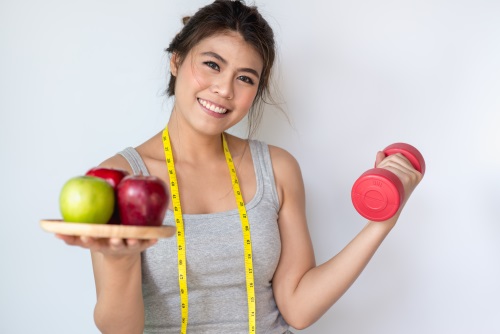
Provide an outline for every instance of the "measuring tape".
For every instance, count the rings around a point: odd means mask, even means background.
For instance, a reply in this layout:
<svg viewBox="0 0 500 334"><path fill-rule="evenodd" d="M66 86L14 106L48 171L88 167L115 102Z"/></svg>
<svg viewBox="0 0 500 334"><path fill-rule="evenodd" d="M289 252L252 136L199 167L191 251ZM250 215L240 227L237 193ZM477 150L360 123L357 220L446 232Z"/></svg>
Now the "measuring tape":
<svg viewBox="0 0 500 334"><path fill-rule="evenodd" d="M248 308L249 333L256 333L256 315L254 283L253 268L252 249L250 233L250 227L246 210L240 189L235 167L224 135L222 137L225 156L230 171L233 188L241 221L244 245L244 257Z"/></svg>
<svg viewBox="0 0 500 334"><path fill-rule="evenodd" d="M169 173L175 222L177 231L178 257L178 275L180 291L181 313L181 334L186 334L188 319L188 293L186 269L186 251L184 229L184 225L180 201L179 191L174 162L168 130L166 126L163 132L163 141L167 166ZM231 176L232 184L241 221L244 247L244 259L248 309L248 321L249 333L256 333L256 303L254 285L252 250L249 221L240 188L235 167L224 134L222 136L224 153Z"/></svg>
<svg viewBox="0 0 500 334"><path fill-rule="evenodd" d="M179 195L179 191L174 162L169 136L167 127L164 129L163 135L163 139L166 161L169 174L172 197L172 202L177 233L178 255L178 277L180 290L181 312L181 334L186 334L188 318L188 293L186 269L186 261L184 227Z"/></svg>

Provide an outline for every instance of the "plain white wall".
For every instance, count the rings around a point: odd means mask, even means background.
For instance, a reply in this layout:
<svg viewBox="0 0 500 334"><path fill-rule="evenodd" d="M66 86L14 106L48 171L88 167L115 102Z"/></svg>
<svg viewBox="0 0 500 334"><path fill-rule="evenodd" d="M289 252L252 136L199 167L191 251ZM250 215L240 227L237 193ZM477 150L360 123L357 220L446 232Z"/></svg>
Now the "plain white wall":
<svg viewBox="0 0 500 334"><path fill-rule="evenodd" d="M500 109L500 2L494 0L310 1L260 0L256 2L275 30L280 51L279 82L292 126L281 113L270 109L258 137L289 150L300 162L307 188L308 216L318 264L337 253L365 224L350 204L350 188L355 179L373 164L376 151L395 141L406 141L418 147L427 159L427 174L408 204L398 224L359 279L337 304L312 327L299 333L456 333L499 333L500 265ZM57 199L62 184L126 146L136 146L165 125L171 105L162 94L166 84L167 60L163 50L181 25L180 18L209 2L200 0L148 1L24 1L4 0L0 2L0 136L1 212L0 333L97 333L92 318L95 295L90 259L85 250L69 247L39 228L39 219L60 217Z"/></svg>

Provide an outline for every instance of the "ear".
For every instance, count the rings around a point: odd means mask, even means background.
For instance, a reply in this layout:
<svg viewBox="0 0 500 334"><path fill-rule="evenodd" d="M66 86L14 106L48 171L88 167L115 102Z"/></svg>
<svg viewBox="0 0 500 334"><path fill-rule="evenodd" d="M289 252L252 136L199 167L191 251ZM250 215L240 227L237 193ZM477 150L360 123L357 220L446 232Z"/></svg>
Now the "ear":
<svg viewBox="0 0 500 334"><path fill-rule="evenodd" d="M170 61L170 71L172 75L172 76L176 77L177 76L178 68L178 56L176 53L172 53L172 55Z"/></svg>

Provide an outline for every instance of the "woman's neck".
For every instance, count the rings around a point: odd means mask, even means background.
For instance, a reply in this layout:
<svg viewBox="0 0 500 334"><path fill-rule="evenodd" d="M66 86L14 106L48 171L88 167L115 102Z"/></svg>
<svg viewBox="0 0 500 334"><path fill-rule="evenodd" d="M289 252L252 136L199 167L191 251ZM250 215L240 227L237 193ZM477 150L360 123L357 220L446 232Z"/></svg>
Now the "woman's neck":
<svg viewBox="0 0 500 334"><path fill-rule="evenodd" d="M212 161L215 159L224 159L224 155L222 145L222 134L212 135L203 134L196 130L179 122L171 117L168 123L168 130L173 152L176 160L176 162L185 162L193 164L202 163L202 161Z"/></svg>

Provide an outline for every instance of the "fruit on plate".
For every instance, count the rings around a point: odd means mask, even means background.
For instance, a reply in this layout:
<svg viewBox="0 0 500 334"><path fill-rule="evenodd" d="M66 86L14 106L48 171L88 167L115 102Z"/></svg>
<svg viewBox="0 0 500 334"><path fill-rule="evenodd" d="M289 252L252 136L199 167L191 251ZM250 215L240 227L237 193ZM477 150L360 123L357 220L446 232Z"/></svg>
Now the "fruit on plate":
<svg viewBox="0 0 500 334"><path fill-rule="evenodd" d="M135 175L131 175L124 178L119 184L117 188L117 194L118 206L120 214L121 222L124 225L157 226L161 226L168 206L169 200L166 184L159 178L154 176Z"/></svg>
<svg viewBox="0 0 500 334"><path fill-rule="evenodd" d="M110 224L120 224L121 220L119 214L118 202L116 199L117 193L116 195L116 190L118 185L124 177L125 178L128 174L128 172L124 170L100 167L94 167L87 171L86 175L98 177L103 179L109 183L113 188L115 192L115 204L114 211L111 217L107 223Z"/></svg>
<svg viewBox="0 0 500 334"><path fill-rule="evenodd" d="M117 186L121 181L124 177L128 175L128 172L124 170L120 169L116 169L100 167L94 167L87 171L86 175L99 177L107 181L112 187L116 189Z"/></svg>
<svg viewBox="0 0 500 334"><path fill-rule="evenodd" d="M107 223L113 214L115 203L115 194L112 186L107 182L100 178L92 176L78 176L70 179L64 184L60 194L59 200L60 210L64 221L71 222L89 223L98 224L103 224Z"/></svg>

